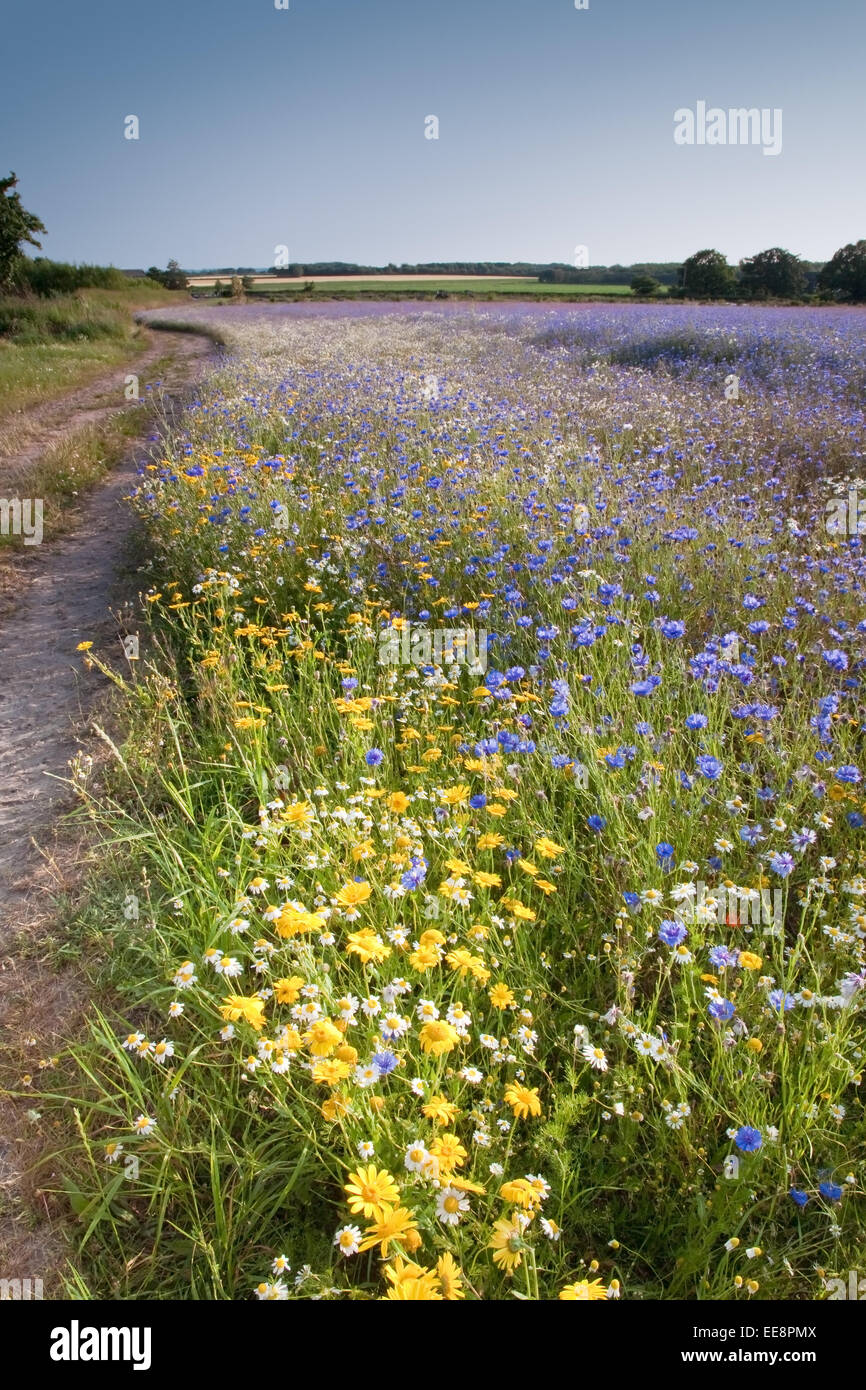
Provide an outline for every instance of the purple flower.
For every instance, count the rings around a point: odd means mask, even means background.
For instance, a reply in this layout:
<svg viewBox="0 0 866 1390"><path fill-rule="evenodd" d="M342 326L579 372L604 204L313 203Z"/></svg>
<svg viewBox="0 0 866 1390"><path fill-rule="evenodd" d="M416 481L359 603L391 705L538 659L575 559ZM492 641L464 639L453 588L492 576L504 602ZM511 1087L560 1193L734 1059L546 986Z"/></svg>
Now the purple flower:
<svg viewBox="0 0 866 1390"><path fill-rule="evenodd" d="M387 1075L399 1065L398 1059L394 1054L387 1050L374 1054L372 1061L379 1069L382 1076Z"/></svg>
<svg viewBox="0 0 866 1390"><path fill-rule="evenodd" d="M788 851L778 853L774 853L769 856L769 865L773 872L782 878L787 878L794 868L796 862L793 857Z"/></svg>
<svg viewBox="0 0 866 1390"><path fill-rule="evenodd" d="M734 1142L741 1151L748 1153L757 1152L762 1146L762 1137L759 1130L751 1126L746 1125L739 1128L734 1136Z"/></svg>
<svg viewBox="0 0 866 1390"><path fill-rule="evenodd" d="M677 921L668 919L661 923L658 933L659 939L665 944L673 948L681 944L686 938L688 934L686 927Z"/></svg>
<svg viewBox="0 0 866 1390"><path fill-rule="evenodd" d="M842 672L848 669L848 657L846 653L840 650L832 650L822 652L823 660L835 671Z"/></svg>
<svg viewBox="0 0 866 1390"><path fill-rule="evenodd" d="M768 1001L774 1010L781 1013L789 1011L795 1007L796 1000L791 994L779 989L775 989L768 994Z"/></svg>
<svg viewBox="0 0 866 1390"><path fill-rule="evenodd" d="M661 683L661 679L656 676L650 676L643 680L631 684L630 689L631 693L637 696L649 696Z"/></svg>

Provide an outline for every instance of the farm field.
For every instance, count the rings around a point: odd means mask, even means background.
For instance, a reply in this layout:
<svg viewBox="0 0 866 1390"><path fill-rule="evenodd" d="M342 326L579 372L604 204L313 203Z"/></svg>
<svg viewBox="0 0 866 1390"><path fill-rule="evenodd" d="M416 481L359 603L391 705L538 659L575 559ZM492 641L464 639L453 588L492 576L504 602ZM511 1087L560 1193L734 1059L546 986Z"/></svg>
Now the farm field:
<svg viewBox="0 0 866 1390"><path fill-rule="evenodd" d="M111 673L128 735L107 781L77 781L82 804L102 838L113 1007L96 1016L68 1090L82 1118L64 1170L88 1229L75 1278L76 1297L277 1300L814 1300L863 1260L866 871L863 690L866 568L856 506L866 444L866 311L674 306L297 306L176 309L188 323L217 325L229 349L141 466L134 501L149 548L140 662L112 671L83 644L82 659Z"/></svg>
<svg viewBox="0 0 866 1390"><path fill-rule="evenodd" d="M250 295L292 292L302 293L306 282L312 281L316 288L314 293L343 294L410 294L419 292L484 295L488 294L553 295L625 295L631 297L629 285L548 284L531 277L445 277L408 275L369 277L358 276L285 278L262 276L253 278L253 288L245 292ZM218 277L189 277L192 290L211 287Z"/></svg>

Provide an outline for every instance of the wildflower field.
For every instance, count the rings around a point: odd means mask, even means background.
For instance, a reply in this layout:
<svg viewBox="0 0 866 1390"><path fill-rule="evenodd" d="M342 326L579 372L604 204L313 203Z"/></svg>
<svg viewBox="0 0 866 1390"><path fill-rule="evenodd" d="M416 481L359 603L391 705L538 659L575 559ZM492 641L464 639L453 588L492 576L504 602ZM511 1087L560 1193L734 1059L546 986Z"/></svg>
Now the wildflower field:
<svg viewBox="0 0 866 1390"><path fill-rule="evenodd" d="M866 917L863 689L866 567L856 508L866 442L866 314L856 310L518 306L324 315L246 310L218 319L231 349L182 416L167 423L133 499L148 535L145 611L152 631L138 662L112 672L127 733L106 783L78 789L104 845L114 1012L99 1014L77 1056L78 1137L66 1179L83 1224L78 1294L134 1298L499 1300L824 1299L830 1278L864 1266L863 1060Z"/></svg>

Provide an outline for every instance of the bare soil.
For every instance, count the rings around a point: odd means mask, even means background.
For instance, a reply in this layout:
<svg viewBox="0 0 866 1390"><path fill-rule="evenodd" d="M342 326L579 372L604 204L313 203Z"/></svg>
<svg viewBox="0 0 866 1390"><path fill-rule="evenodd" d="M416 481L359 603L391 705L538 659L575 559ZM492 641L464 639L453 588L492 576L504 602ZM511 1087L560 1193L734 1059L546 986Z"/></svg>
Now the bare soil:
<svg viewBox="0 0 866 1390"><path fill-rule="evenodd" d="M106 685L100 673L86 670L77 646L84 640L122 652L111 608L126 598L118 580L134 521L126 501L135 481L137 462L146 454L148 421L143 436L132 441L121 465L96 489L84 497L69 529L54 542L17 550L3 565L5 606L0 617L0 1041L7 1090L21 1088L21 1073L34 1075L33 1100L14 1099L0 1089L0 1278L43 1278L46 1297L58 1296L65 1246L56 1216L31 1173L51 1138L37 1118L39 1067L79 1029L87 991L80 971L57 961L57 900L76 898L93 852L86 842L58 829L58 819L75 799L67 782L70 762L88 746L88 713ZM8 478L20 483L51 443L116 413L126 370L114 370L109 376L38 408L13 424L0 451L0 493ZM171 354L170 366L162 375L162 390L177 395L215 354L212 342L200 336L152 331L153 343L130 367L146 383L148 365Z"/></svg>

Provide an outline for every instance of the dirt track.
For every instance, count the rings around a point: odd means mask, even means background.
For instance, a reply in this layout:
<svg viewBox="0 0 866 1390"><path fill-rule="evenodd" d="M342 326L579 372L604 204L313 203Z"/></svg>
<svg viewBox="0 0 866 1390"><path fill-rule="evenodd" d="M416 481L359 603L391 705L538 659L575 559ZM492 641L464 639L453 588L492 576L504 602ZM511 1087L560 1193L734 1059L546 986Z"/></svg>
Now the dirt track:
<svg viewBox="0 0 866 1390"><path fill-rule="evenodd" d="M131 443L122 463L101 486L83 498L72 527L57 540L17 552L5 574L14 576L13 606L0 620L0 1035L7 1064L29 1072L77 1029L82 1000L80 980L51 959L56 897L74 893L82 869L68 849L57 859L53 835L57 818L69 801L69 762L80 749L90 703L104 678L84 671L79 642L119 643L109 609L126 595L118 591L118 575L134 519L124 501L134 481L137 462L146 452L148 424L143 435ZM46 1297L59 1296L55 1273L64 1255L45 1202L45 1221L34 1227L33 1195L20 1174L45 1145L36 1122L26 1120L26 1104L5 1099L0 1090L0 1275L44 1277ZM23 447L0 457L0 479L22 478L44 450L62 436L115 413L124 371L115 369L110 376L33 411L16 437ZM196 335L151 332L155 342L134 364L144 387L148 364L171 353L171 366L161 376L163 390L175 396L215 354L212 342Z"/></svg>

